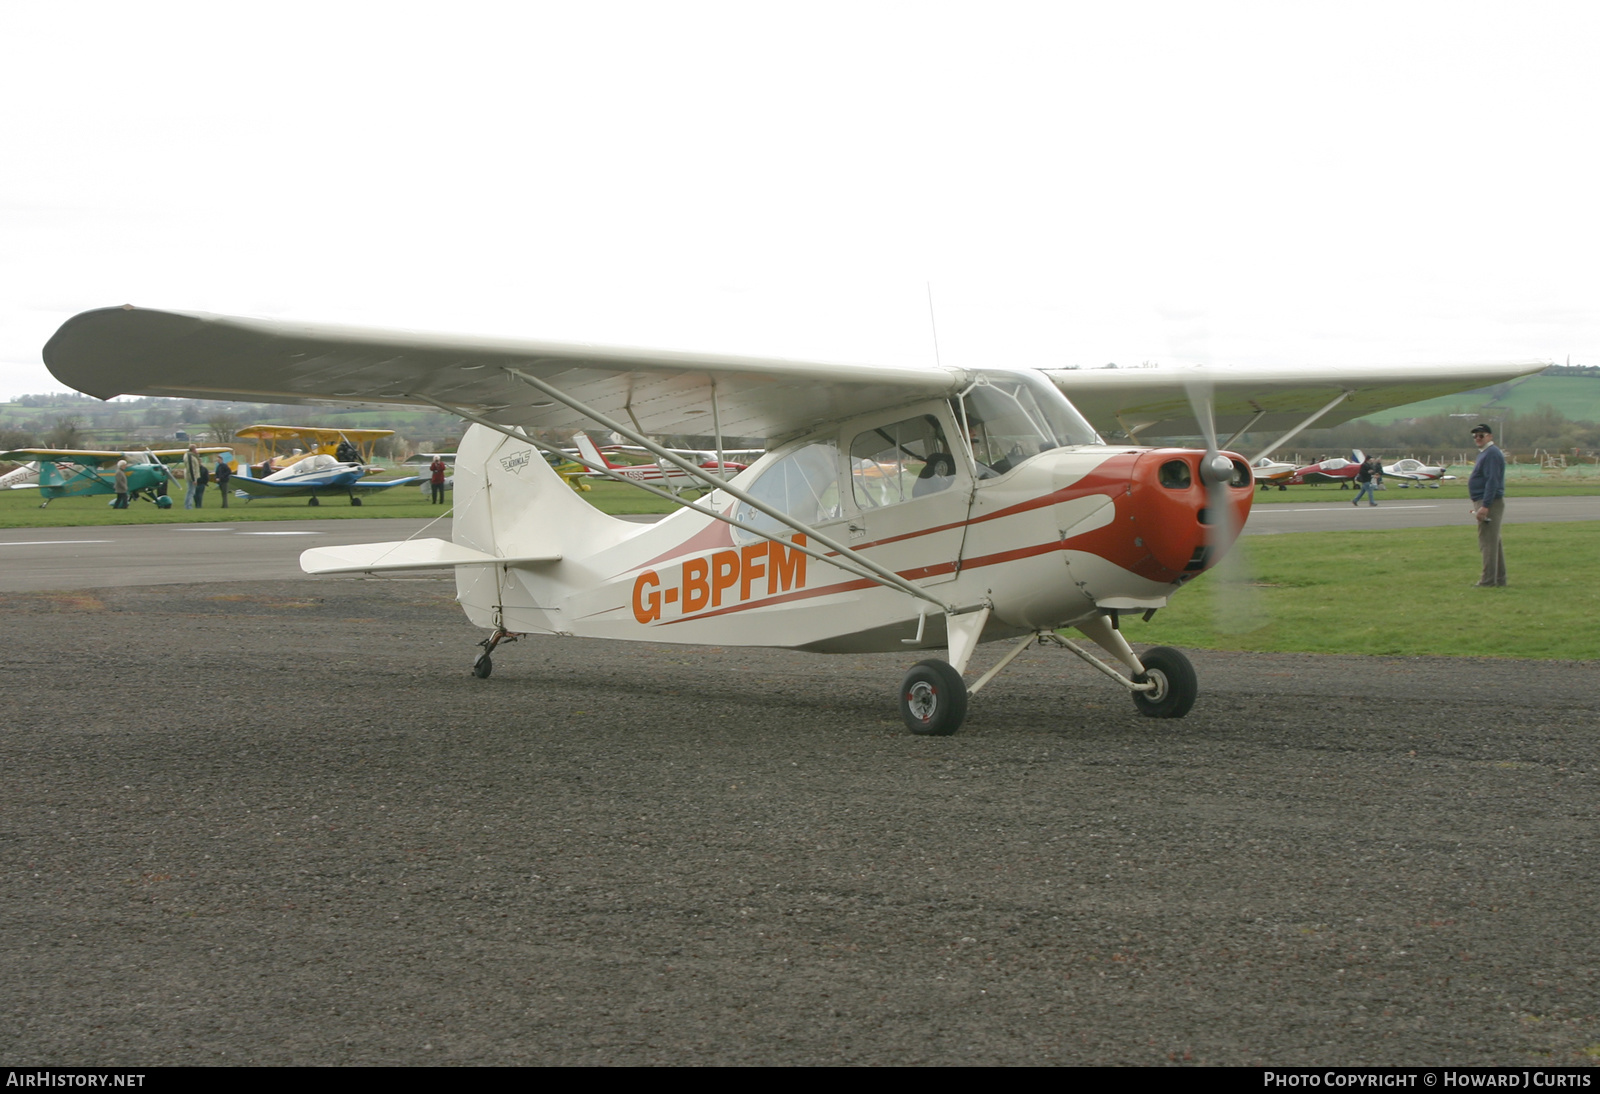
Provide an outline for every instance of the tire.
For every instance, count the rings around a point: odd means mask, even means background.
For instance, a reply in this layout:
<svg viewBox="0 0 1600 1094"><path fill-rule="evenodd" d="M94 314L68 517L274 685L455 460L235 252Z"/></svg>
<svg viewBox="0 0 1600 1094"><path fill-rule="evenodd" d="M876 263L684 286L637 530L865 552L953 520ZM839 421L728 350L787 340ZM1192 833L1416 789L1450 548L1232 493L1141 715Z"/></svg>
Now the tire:
<svg viewBox="0 0 1600 1094"><path fill-rule="evenodd" d="M1154 682L1159 685L1153 692L1132 692L1135 706L1145 716L1157 718L1182 718L1190 711L1197 696L1197 678L1192 665L1184 653L1169 647L1154 647L1139 657L1147 671L1136 678L1137 683Z"/></svg>
<svg viewBox="0 0 1600 1094"><path fill-rule="evenodd" d="M309 499L307 504L312 507L316 507L320 506L320 501L316 495L312 495Z"/></svg>
<svg viewBox="0 0 1600 1094"><path fill-rule="evenodd" d="M958 731L964 720L967 708L967 690L961 675L946 661L931 659L916 664L905 676L900 687L900 708L903 720L912 733L920 735L951 735Z"/></svg>
<svg viewBox="0 0 1600 1094"><path fill-rule="evenodd" d="M349 503L353 506L361 506L363 503L360 497L352 495Z"/></svg>
<svg viewBox="0 0 1600 1094"><path fill-rule="evenodd" d="M492 660L489 654L483 653L475 660L472 667L472 674L479 679L485 679L489 677L492 671Z"/></svg>

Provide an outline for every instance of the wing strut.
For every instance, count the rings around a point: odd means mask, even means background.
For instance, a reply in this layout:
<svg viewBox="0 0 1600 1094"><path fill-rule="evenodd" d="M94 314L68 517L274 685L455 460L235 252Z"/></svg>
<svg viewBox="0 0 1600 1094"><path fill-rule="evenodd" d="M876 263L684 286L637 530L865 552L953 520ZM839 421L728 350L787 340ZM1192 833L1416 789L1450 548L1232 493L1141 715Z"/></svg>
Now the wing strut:
<svg viewBox="0 0 1600 1094"><path fill-rule="evenodd" d="M1258 409L1256 415L1249 420L1244 426L1239 429L1220 445L1220 449L1231 450L1233 443L1243 434L1249 431L1251 427L1265 415L1266 411ZM1277 444L1282 444L1281 439Z"/></svg>
<svg viewBox="0 0 1600 1094"><path fill-rule="evenodd" d="M1310 426L1354 393L1350 390L1346 390L1323 407L1310 415L1250 459L1252 465L1262 458L1267 456L1287 443L1302 431Z"/></svg>

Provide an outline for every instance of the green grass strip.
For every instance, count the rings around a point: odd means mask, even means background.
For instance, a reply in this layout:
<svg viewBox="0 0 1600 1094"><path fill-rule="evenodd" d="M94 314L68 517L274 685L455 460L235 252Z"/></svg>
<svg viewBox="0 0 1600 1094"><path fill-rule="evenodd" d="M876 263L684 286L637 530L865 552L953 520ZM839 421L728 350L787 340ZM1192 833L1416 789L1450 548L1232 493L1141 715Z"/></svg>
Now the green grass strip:
<svg viewBox="0 0 1600 1094"><path fill-rule="evenodd" d="M1246 579L1234 585L1209 572L1178 593L1147 625L1132 617L1123 626L1132 641L1183 647L1241 651L1466 656L1584 660L1600 659L1600 522L1506 525L1503 538L1510 584L1502 589L1471 588L1481 571L1474 526L1463 519L1462 527L1310 533L1247 537L1237 547Z"/></svg>

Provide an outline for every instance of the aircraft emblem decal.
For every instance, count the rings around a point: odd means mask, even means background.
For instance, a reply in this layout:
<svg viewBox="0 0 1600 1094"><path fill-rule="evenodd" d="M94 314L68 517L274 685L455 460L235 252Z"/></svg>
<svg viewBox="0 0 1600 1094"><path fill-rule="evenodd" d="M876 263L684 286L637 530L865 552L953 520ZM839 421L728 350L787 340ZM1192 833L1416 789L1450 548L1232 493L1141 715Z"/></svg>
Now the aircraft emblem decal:
<svg viewBox="0 0 1600 1094"><path fill-rule="evenodd" d="M529 448L501 458L500 463L503 469L509 473L518 474L530 463L533 449Z"/></svg>

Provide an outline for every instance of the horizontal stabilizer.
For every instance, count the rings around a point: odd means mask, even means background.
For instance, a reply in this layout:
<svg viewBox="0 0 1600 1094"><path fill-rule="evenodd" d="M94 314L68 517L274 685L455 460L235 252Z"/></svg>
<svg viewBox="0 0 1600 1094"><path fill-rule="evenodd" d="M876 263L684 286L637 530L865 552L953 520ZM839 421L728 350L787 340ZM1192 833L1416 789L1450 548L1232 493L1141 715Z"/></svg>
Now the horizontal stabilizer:
<svg viewBox="0 0 1600 1094"><path fill-rule="evenodd" d="M561 554L550 554L514 557L498 557L435 538L426 538L406 541L347 545L315 548L301 553L300 565L309 574L368 573L446 568L468 565L520 565L560 561Z"/></svg>

